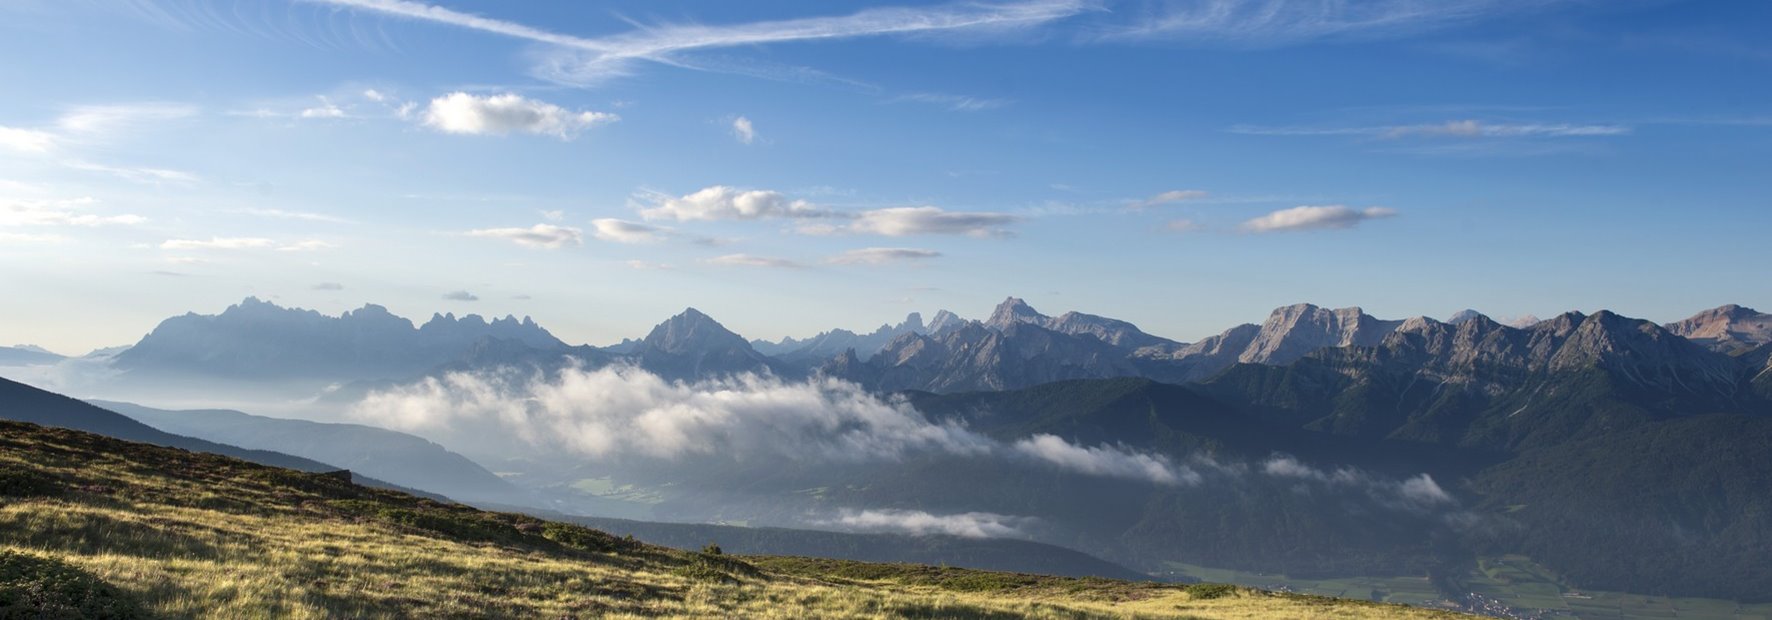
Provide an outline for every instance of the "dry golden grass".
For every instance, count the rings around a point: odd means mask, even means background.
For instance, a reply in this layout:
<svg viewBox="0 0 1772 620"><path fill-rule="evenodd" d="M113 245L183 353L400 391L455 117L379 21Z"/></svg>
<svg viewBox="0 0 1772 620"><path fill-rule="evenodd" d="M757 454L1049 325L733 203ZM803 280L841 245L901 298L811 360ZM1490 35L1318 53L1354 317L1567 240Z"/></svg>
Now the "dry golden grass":
<svg viewBox="0 0 1772 620"><path fill-rule="evenodd" d="M1151 584L1039 577L924 567L900 567L786 558L735 559L687 553L603 538L587 530L574 539L529 518L475 511L222 458L108 440L87 434L0 423L0 470L47 476L60 491L12 491L31 496L0 498L0 549L55 558L87 570L139 600L152 616L217 618L589 618L695 617L800 618L1440 618L1452 615L1426 610L1232 589L1227 591Z"/></svg>

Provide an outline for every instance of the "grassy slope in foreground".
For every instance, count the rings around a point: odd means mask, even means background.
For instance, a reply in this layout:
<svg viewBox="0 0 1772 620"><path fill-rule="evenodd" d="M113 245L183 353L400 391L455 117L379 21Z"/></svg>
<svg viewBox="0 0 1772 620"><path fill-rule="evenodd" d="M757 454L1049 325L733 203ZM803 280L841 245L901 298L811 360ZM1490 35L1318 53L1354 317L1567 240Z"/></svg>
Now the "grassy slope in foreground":
<svg viewBox="0 0 1772 620"><path fill-rule="evenodd" d="M1225 586L1187 586L1034 576L958 569L787 558L736 558L676 551L632 542L583 527L429 501L402 493L353 485L333 477L257 465L226 457L126 442L82 432L0 421L0 558L59 561L63 570L84 571L111 585L153 617L634 617L643 616L754 617L948 617L1441 618L1452 614L1361 602L1274 594ZM17 597L19 578L0 579L0 604Z"/></svg>

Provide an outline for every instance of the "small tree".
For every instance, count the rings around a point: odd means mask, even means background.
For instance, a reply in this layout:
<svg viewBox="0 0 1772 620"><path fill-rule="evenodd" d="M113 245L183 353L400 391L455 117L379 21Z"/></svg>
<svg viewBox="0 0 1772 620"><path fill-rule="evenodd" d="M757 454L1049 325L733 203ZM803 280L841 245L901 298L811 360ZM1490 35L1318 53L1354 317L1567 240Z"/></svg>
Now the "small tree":
<svg viewBox="0 0 1772 620"><path fill-rule="evenodd" d="M710 542L702 548L702 554L713 555L723 555L723 551L717 543Z"/></svg>

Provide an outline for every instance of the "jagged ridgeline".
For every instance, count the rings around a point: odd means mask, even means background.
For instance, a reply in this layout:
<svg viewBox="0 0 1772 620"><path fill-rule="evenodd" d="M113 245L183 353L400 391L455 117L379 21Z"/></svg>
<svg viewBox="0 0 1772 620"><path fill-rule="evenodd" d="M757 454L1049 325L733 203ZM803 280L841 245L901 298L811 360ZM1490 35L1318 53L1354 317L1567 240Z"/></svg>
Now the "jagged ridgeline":
<svg viewBox="0 0 1772 620"><path fill-rule="evenodd" d="M263 466L218 455L122 441L84 432L0 421L0 616L30 618L272 617L861 617L1234 618L1267 617L1438 618L1452 614L1369 603L1277 594L1223 585L1174 585L780 557L734 557L713 543L696 553L656 547L579 525L493 512L350 483L349 477Z"/></svg>

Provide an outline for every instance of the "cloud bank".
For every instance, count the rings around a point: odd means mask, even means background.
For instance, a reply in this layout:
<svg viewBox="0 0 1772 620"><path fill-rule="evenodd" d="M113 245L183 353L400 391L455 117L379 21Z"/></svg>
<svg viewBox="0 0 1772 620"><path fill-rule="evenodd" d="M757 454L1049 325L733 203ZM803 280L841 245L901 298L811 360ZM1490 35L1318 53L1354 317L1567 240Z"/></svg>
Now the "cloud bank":
<svg viewBox="0 0 1772 620"><path fill-rule="evenodd" d="M1025 536L1023 528L1036 520L1031 518L979 512L940 515L914 510L862 510L844 509L834 518L813 521L813 523L847 531L869 533L896 533L916 535L945 535L969 538L1016 538Z"/></svg>
<svg viewBox="0 0 1772 620"><path fill-rule="evenodd" d="M581 245L583 231L577 228L546 224L538 224L528 228L496 228L471 230L464 233L468 236L506 240L523 246L550 249L555 249L571 245Z"/></svg>

